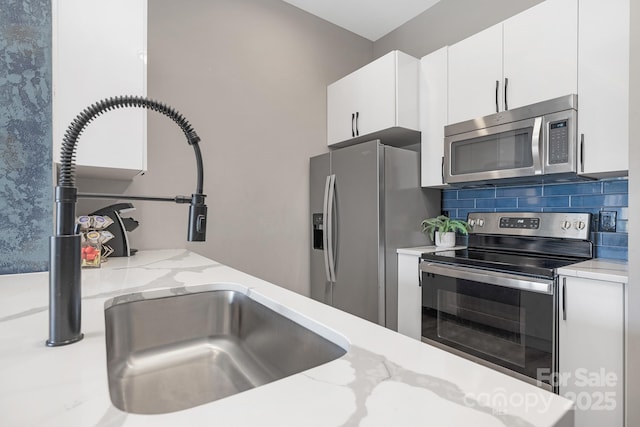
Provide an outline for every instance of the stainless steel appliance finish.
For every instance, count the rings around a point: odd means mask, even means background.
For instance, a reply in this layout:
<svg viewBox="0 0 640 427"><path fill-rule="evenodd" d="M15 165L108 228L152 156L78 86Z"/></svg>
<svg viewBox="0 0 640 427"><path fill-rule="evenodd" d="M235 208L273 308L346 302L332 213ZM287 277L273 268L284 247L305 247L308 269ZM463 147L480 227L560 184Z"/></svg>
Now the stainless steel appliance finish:
<svg viewBox="0 0 640 427"><path fill-rule="evenodd" d="M540 179L548 174L560 178L575 176L578 170L577 117L577 95L569 95L547 101L451 125L445 126L445 151L443 173L445 184L455 184L473 182L488 182L508 178L536 177Z"/></svg>
<svg viewBox="0 0 640 427"><path fill-rule="evenodd" d="M551 280L524 278L518 275L498 272L494 272L490 275L472 268L434 263L426 263L422 265L421 269L435 275L436 274L458 279L479 282L508 288L553 295L553 281Z"/></svg>
<svg viewBox="0 0 640 427"><path fill-rule="evenodd" d="M386 146L375 140L336 150L310 159L310 211L312 235L310 253L310 278L312 298L392 329L397 329L397 248L431 244L428 237L420 231L420 220L440 213L440 196L438 191L422 189L419 183L419 152Z"/></svg>
<svg viewBox="0 0 640 427"><path fill-rule="evenodd" d="M501 214L470 213L468 217L472 235L489 234L511 236L522 236L558 238L568 238L582 240L589 240L591 215L587 213L557 213L553 212L545 213L517 212Z"/></svg>
<svg viewBox="0 0 640 427"><path fill-rule="evenodd" d="M344 349L243 294L228 289L156 298L142 298L140 294L131 295L133 300L112 304L108 302L105 311L108 382L111 399L114 405L123 411L140 414L160 414L186 409L232 395L320 365L340 357L346 353Z"/></svg>
<svg viewBox="0 0 640 427"><path fill-rule="evenodd" d="M552 391L557 391L547 379L549 374L557 373L558 279L556 270L561 267L593 257L593 245L589 240L591 215L582 213L546 213L512 212L508 213L470 213L467 220L472 225L467 249L424 254L420 265L422 293L422 337L424 341Z"/></svg>

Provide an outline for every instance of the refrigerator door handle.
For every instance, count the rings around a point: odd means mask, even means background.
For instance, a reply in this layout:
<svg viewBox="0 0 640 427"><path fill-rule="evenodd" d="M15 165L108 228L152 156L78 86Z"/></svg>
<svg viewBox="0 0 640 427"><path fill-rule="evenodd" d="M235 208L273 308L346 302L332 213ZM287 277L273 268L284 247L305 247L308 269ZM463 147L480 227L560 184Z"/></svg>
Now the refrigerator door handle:
<svg viewBox="0 0 640 427"><path fill-rule="evenodd" d="M331 277L329 268L328 243L328 237L330 233L329 227L328 216L328 204L329 194L330 188L331 176L327 176L326 178L324 195L323 204L323 223L325 227L323 234L323 247L324 249L323 254L326 277L327 281L331 283Z"/></svg>
<svg viewBox="0 0 640 427"><path fill-rule="evenodd" d="M335 263L334 244L333 240L334 230L333 231L334 221L333 209L335 201L335 181L336 177L333 173L329 178L329 189L327 205L327 228L326 232L327 236L327 244L325 252L328 260L328 266L329 280L332 284L336 282Z"/></svg>

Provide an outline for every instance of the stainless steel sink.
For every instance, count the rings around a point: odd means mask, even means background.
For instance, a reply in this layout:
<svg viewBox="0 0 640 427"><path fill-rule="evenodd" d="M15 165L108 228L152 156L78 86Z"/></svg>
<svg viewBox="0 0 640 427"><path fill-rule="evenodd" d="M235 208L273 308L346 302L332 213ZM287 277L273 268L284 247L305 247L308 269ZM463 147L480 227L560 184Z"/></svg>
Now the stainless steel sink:
<svg viewBox="0 0 640 427"><path fill-rule="evenodd" d="M110 397L114 405L123 411L141 414L166 413L189 408L251 389L339 358L345 353L346 343L342 347L271 309L241 292L232 290L208 290L202 292L174 295L163 292L136 294L114 298L105 304L107 364Z"/></svg>

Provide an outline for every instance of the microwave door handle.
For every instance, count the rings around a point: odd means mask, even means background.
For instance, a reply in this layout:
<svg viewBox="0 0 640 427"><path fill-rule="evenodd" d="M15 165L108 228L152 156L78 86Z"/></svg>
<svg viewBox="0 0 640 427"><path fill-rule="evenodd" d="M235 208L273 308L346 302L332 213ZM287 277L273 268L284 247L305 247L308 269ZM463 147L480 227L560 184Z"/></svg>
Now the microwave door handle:
<svg viewBox="0 0 640 427"><path fill-rule="evenodd" d="M539 175L542 174L542 164L540 150L540 142L542 134L542 117L536 117L534 121L531 148L533 162L534 172L535 175Z"/></svg>

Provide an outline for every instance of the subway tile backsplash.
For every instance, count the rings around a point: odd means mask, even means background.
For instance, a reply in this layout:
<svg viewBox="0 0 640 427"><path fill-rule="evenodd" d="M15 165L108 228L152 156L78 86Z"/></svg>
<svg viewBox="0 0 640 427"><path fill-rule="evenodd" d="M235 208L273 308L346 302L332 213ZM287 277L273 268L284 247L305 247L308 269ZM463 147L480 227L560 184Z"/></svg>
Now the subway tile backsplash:
<svg viewBox="0 0 640 427"><path fill-rule="evenodd" d="M592 214L591 237L594 244L596 257L628 260L628 179L620 179L554 184L546 184L523 186L500 186L488 188L452 189L443 190L442 199L442 208L445 214L458 219L466 219L468 212L498 212L521 211L552 212L587 212ZM615 212L616 222L615 232L601 230L600 223L601 212Z"/></svg>

